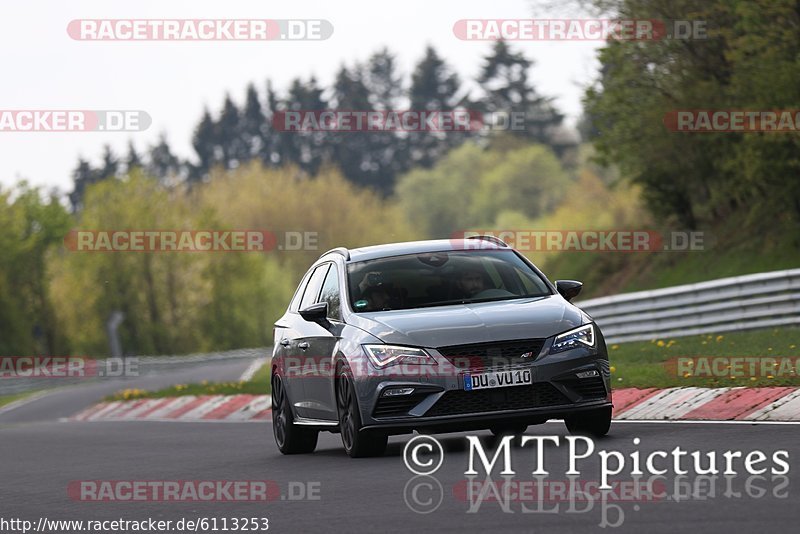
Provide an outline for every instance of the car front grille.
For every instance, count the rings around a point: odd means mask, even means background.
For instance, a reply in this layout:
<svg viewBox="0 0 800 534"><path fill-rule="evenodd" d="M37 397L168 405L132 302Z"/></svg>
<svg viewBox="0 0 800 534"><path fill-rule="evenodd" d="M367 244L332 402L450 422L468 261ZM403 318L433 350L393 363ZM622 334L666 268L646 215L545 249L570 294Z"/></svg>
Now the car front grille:
<svg viewBox="0 0 800 534"><path fill-rule="evenodd" d="M529 385L472 391L454 390L446 392L431 409L426 412L424 416L442 416L468 414L507 410L520 410L569 404L569 399L549 383L545 382Z"/></svg>
<svg viewBox="0 0 800 534"><path fill-rule="evenodd" d="M448 346L436 349L455 366L461 369L471 369L504 368L518 364L531 362L535 360L542 348L545 340L541 338L528 339Z"/></svg>

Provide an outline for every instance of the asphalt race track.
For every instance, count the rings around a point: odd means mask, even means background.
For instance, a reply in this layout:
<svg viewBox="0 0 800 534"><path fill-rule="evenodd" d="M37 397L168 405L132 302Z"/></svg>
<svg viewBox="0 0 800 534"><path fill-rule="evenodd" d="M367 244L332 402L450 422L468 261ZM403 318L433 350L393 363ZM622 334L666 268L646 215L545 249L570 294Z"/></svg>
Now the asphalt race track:
<svg viewBox="0 0 800 534"><path fill-rule="evenodd" d="M563 494L568 464L564 425L558 422L528 428L527 435L560 435L563 446L545 446L545 465L550 474L538 498L522 491L506 496L475 488L492 488L482 474L468 481L464 474L470 461L466 434L438 435L444 449L444 463L432 476L415 476L404 464L404 447L412 436L394 436L384 457L353 460L345 455L337 435L322 433L316 453L303 456L282 456L275 447L269 423L62 422L57 418L79 409L107 383L66 390L2 415L0 426L0 515L38 522L39 518L70 520L171 520L207 518L268 518L271 532L346 532L469 531L579 532L598 529L621 532L790 532L797 529L795 474L799 454L798 426L790 424L615 423L610 437L596 442L597 449L615 450L627 455L639 450L642 457L654 450L670 451L678 446L687 451L763 451L768 458L779 448L789 451L789 475L770 475L771 460L760 465L769 469L762 475L748 475L738 463L739 475L676 476L671 469L664 477L638 477L649 489L633 496L630 468L611 478L614 489L600 498L598 493ZM161 501L89 502L70 490L77 481L267 481L281 492L259 502L165 502ZM530 474L536 466L536 446L530 442L521 448L518 443L510 449L516 475L509 484L527 488L538 479ZM571 478L578 484L595 484L601 477L598 455L579 461L580 476ZM193 377L210 373L220 376L239 374L247 363L230 362L193 368ZM477 434L488 449L498 442L484 432ZM504 482L496 467L493 483ZM43 415L51 409L54 416L47 420Z"/></svg>
<svg viewBox="0 0 800 534"><path fill-rule="evenodd" d="M0 407L0 424L20 422L45 421L69 417L109 395L121 389L130 388L138 388L156 390L180 383L196 383L205 379L218 382L237 381L253 360L233 359L228 361L219 361L203 362L184 366L184 368L130 378L100 379L87 379L85 384L66 386L55 390L43 397L9 411ZM50 379L57 384L59 379Z"/></svg>

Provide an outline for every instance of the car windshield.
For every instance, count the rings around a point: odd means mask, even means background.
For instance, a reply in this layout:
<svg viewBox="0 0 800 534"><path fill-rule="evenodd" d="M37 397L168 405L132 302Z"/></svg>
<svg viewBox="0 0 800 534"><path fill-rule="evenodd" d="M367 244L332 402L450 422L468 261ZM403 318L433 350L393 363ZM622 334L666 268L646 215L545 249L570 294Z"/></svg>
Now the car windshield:
<svg viewBox="0 0 800 534"><path fill-rule="evenodd" d="M404 255L352 263L348 267L349 296L352 309L356 312L365 312L420 308L453 304L493 301L544 296L551 294L545 280L512 250L487 251L453 251Z"/></svg>

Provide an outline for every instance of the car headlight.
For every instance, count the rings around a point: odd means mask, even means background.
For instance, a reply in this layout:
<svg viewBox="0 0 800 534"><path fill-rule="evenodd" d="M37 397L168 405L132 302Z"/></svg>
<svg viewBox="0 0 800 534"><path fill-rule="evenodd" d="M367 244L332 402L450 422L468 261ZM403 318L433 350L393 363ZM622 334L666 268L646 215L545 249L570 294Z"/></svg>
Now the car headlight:
<svg viewBox="0 0 800 534"><path fill-rule="evenodd" d="M401 363L424 364L436 364L435 360L424 350L419 348L376 344L378 345L364 345L364 348L370 360L379 370L389 366Z"/></svg>
<svg viewBox="0 0 800 534"><path fill-rule="evenodd" d="M550 354L561 352L581 346L586 346L591 347L595 346L595 335L593 325L590 323L560 334L556 337L550 350Z"/></svg>

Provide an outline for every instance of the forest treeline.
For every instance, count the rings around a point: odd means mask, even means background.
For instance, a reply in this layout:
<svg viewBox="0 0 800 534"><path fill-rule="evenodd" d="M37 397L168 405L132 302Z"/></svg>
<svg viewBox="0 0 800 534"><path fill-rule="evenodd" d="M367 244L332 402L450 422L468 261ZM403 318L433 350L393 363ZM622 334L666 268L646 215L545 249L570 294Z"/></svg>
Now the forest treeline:
<svg viewBox="0 0 800 534"><path fill-rule="evenodd" d="M783 133L690 133L669 131L663 117L679 109L800 109L800 4L795 0L595 0L580 3L600 13L623 18L708 21L708 37L700 40L608 41L599 52L600 71L585 94L579 144L550 97L539 93L530 80L535 65L511 44L498 42L489 47L475 80L465 80L430 46L410 73L399 73L393 53L383 48L359 63L342 66L329 88L310 78L299 78L285 88L248 86L241 101L228 96L217 110L202 110L192 137L193 157L177 158L164 136L155 146L118 155L106 148L99 166L80 159L73 173L74 189L65 197L21 184L0 193L0 355L55 354L108 354L105 323L114 310L126 314L119 331L127 354L173 354L270 344L272 321L280 315L305 268L326 248L447 236L471 228L611 229L661 227L685 230L726 226L739 238L797 235L800 240L800 137ZM261 253L92 253L69 251L63 237L75 229L263 229L275 233L314 232L318 237L317 249ZM479 110L484 113L525 113L526 129L516 131L434 132L280 132L271 125L272 116L284 110ZM610 255L580 264L597 272Z"/></svg>

